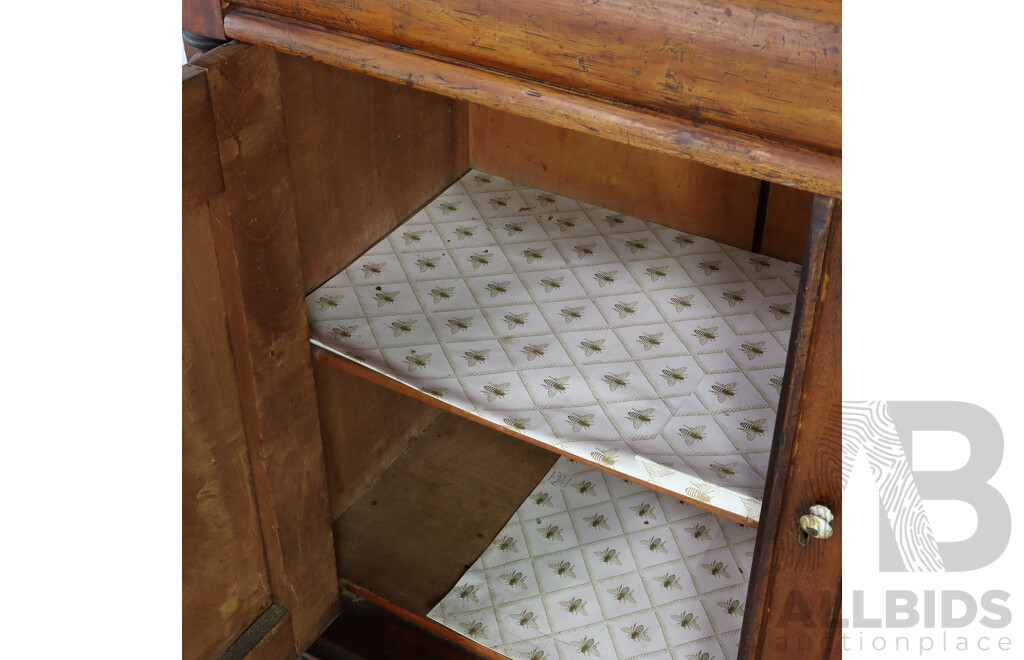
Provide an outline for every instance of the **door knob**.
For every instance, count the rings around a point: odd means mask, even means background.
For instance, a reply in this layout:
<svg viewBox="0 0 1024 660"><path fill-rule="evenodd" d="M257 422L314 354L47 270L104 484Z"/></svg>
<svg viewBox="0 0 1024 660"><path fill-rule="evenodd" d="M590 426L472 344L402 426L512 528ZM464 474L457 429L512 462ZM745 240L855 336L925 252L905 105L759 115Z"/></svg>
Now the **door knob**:
<svg viewBox="0 0 1024 660"><path fill-rule="evenodd" d="M823 505L815 505L810 507L809 514L802 516L799 522L798 539L800 545L805 546L811 537L823 540L830 538L833 532L830 522L835 518L829 508Z"/></svg>

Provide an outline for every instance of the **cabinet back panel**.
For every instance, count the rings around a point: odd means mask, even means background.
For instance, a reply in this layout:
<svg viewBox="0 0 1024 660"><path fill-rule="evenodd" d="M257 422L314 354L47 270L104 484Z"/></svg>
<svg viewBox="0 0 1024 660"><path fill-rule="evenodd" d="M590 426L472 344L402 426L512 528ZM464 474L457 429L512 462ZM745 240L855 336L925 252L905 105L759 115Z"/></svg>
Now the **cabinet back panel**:
<svg viewBox="0 0 1024 660"><path fill-rule="evenodd" d="M809 192L777 184L772 184L769 192L761 252L769 256L797 263L803 263L805 247L814 194Z"/></svg>

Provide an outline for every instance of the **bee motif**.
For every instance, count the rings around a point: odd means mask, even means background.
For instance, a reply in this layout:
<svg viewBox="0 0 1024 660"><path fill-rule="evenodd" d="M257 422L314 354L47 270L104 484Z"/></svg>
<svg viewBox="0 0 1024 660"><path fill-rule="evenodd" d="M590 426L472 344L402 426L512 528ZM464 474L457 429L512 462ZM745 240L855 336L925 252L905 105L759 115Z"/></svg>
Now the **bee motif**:
<svg viewBox="0 0 1024 660"><path fill-rule="evenodd" d="M480 602L476 594L477 586L468 584L457 586L455 592L460 599L471 600L475 602Z"/></svg>
<svg viewBox="0 0 1024 660"><path fill-rule="evenodd" d="M599 558L602 562L621 566L621 559L619 558L619 554L617 550L610 548L605 549L594 553L595 556Z"/></svg>
<svg viewBox="0 0 1024 660"><path fill-rule="evenodd" d="M610 283L614 283L618 271L603 272L605 271L599 271L594 274L594 279L598 282L600 287L603 287Z"/></svg>
<svg viewBox="0 0 1024 660"><path fill-rule="evenodd" d="M642 625L638 624L634 624L629 627L620 628L622 631L628 635L631 640L637 641L641 640L646 641L651 641L646 628Z"/></svg>
<svg viewBox="0 0 1024 660"><path fill-rule="evenodd" d="M721 270L721 260L703 260L698 263L698 265L703 271L706 276L710 276Z"/></svg>
<svg viewBox="0 0 1024 660"><path fill-rule="evenodd" d="M549 525L542 529L538 530L542 537L548 540L556 540L560 542L564 540L559 526L555 525Z"/></svg>
<svg viewBox="0 0 1024 660"><path fill-rule="evenodd" d="M521 254L526 260L528 264L540 259L543 257L546 248L528 248L523 250Z"/></svg>
<svg viewBox="0 0 1024 660"><path fill-rule="evenodd" d="M606 530L610 529L606 518L603 514L596 514L593 516L585 517L584 520L594 528L600 528Z"/></svg>
<svg viewBox="0 0 1024 660"><path fill-rule="evenodd" d="M424 231L412 231L410 230L405 232L401 235L405 242L405 245L410 245L417 242L421 241Z"/></svg>
<svg viewBox="0 0 1024 660"><path fill-rule="evenodd" d="M419 368L424 368L429 365L431 354L429 353L425 353L423 354L411 354L405 357L405 361L410 371L414 371Z"/></svg>
<svg viewBox="0 0 1024 660"><path fill-rule="evenodd" d="M526 579L522 572L518 571L512 571L509 573L500 575L501 579L505 581L507 585L515 589L520 589L518 588L527 589Z"/></svg>
<svg viewBox="0 0 1024 660"><path fill-rule="evenodd" d="M772 376L769 380L769 384L777 391L775 392L781 393L781 389L783 385L783 381L782 377L778 376Z"/></svg>
<svg viewBox="0 0 1024 660"><path fill-rule="evenodd" d="M567 601L561 601L559 604L565 607L567 612L574 615L578 613L586 616L587 612L585 608L585 602L579 598L572 598Z"/></svg>
<svg viewBox="0 0 1024 660"><path fill-rule="evenodd" d="M467 351L462 355L467 361L467 366L473 366L479 363L485 363L491 349L472 349Z"/></svg>
<svg viewBox="0 0 1024 660"><path fill-rule="evenodd" d="M344 296L341 295L333 296L321 295L317 301L320 305L320 311L325 311L329 308L338 308L340 299Z"/></svg>
<svg viewBox="0 0 1024 660"><path fill-rule="evenodd" d="M555 224L559 226L560 231L565 232L575 228L576 224L574 219L565 217L560 217L555 220Z"/></svg>
<svg viewBox="0 0 1024 660"><path fill-rule="evenodd" d="M766 434L766 418L756 420L751 420L745 419L740 423L739 428L741 430L745 433L748 440L752 442L757 436Z"/></svg>
<svg viewBox="0 0 1024 660"><path fill-rule="evenodd" d="M529 429L529 419L508 417L510 418L504 418L503 421L508 427L514 430L522 432Z"/></svg>
<svg viewBox="0 0 1024 660"><path fill-rule="evenodd" d="M743 303L746 299L746 292L743 290L732 291L734 290L727 290L722 294L722 298L726 300L730 307L734 307L737 303Z"/></svg>
<svg viewBox="0 0 1024 660"><path fill-rule="evenodd" d="M545 355L548 344L541 344L535 345L529 344L524 347L522 352L527 356L528 361L531 361L538 357L542 357Z"/></svg>
<svg viewBox="0 0 1024 660"><path fill-rule="evenodd" d="M687 655L688 660L714 660L714 657L705 651L699 650L696 653Z"/></svg>
<svg viewBox="0 0 1024 660"><path fill-rule="evenodd" d="M765 354L765 341L758 341L756 342L745 342L741 345L740 350L747 355L748 359L751 360Z"/></svg>
<svg viewBox="0 0 1024 660"><path fill-rule="evenodd" d="M582 318L585 308L583 305L578 307L568 307L564 308L560 311L560 315L565 319L566 323L568 323L574 320Z"/></svg>
<svg viewBox="0 0 1024 660"><path fill-rule="evenodd" d="M692 527L687 527L686 530L695 540L713 540L713 537L706 525L698 524Z"/></svg>
<svg viewBox="0 0 1024 660"><path fill-rule="evenodd" d="M351 338L353 335L353 331L359 327L354 325L352 326L342 326L331 328L331 333L337 338Z"/></svg>
<svg viewBox="0 0 1024 660"><path fill-rule="evenodd" d="M506 383L496 384L491 383L483 387L483 391L487 396L488 403L500 398L504 398L507 394L511 383L507 382Z"/></svg>
<svg viewBox="0 0 1024 660"><path fill-rule="evenodd" d="M579 258L582 259L586 257L594 254L594 250L595 244L580 244L573 246L573 248Z"/></svg>
<svg viewBox="0 0 1024 660"><path fill-rule="evenodd" d="M723 464L715 463L710 464L710 469L714 471L720 478L726 478L735 476L737 472L736 469L737 463L732 462Z"/></svg>
<svg viewBox="0 0 1024 660"><path fill-rule="evenodd" d="M596 496L596 491L592 482L588 480L584 480L570 485L580 494L591 496Z"/></svg>
<svg viewBox="0 0 1024 660"><path fill-rule="evenodd" d="M493 181L493 177L486 174L481 173L474 175L473 179L479 187L490 183Z"/></svg>
<svg viewBox="0 0 1024 660"><path fill-rule="evenodd" d="M680 245L680 247L685 248L696 243L696 240L692 236L685 234L678 234L673 237L673 241Z"/></svg>
<svg viewBox="0 0 1024 660"><path fill-rule="evenodd" d="M641 504L634 506L628 508L635 513L642 519L650 518L654 520L658 519L653 505L643 502Z"/></svg>
<svg viewBox="0 0 1024 660"><path fill-rule="evenodd" d="M637 301L625 302L620 301L614 305L613 309L618 313L620 319L621 319L636 313Z"/></svg>
<svg viewBox="0 0 1024 660"><path fill-rule="evenodd" d="M606 590L614 597L615 601L635 603L636 601L631 588L626 586L621 585L615 588Z"/></svg>
<svg viewBox="0 0 1024 660"><path fill-rule="evenodd" d="M375 275L381 274L387 262L372 262L361 265L361 269L364 273L364 277L368 278Z"/></svg>
<svg viewBox="0 0 1024 660"><path fill-rule="evenodd" d="M540 280L540 282L543 286L546 293L561 288L564 276L560 276L556 277L546 277Z"/></svg>
<svg viewBox="0 0 1024 660"><path fill-rule="evenodd" d="M472 265L474 269L484 266L489 265L490 263L491 256L484 253L480 253L469 256L469 261Z"/></svg>
<svg viewBox="0 0 1024 660"><path fill-rule="evenodd" d="M629 372L620 374L610 373L603 376L603 380L609 386L610 391L614 391L629 384Z"/></svg>
<svg viewBox="0 0 1024 660"><path fill-rule="evenodd" d="M540 193L535 196L537 200L541 206L546 206L552 204L554 204L557 200L556 196L550 193Z"/></svg>
<svg viewBox="0 0 1024 660"><path fill-rule="evenodd" d="M397 291L393 292L380 291L373 297L377 300L378 308L388 304L393 304L401 293Z"/></svg>
<svg viewBox="0 0 1024 660"><path fill-rule="evenodd" d="M710 387L711 394L715 394L719 402L725 402L726 400L736 396L736 382L724 384L716 383Z"/></svg>
<svg viewBox="0 0 1024 660"><path fill-rule="evenodd" d="M536 630L538 629L538 625L535 619L535 614L530 611L524 611L518 614L514 614L510 617L522 627L528 627Z"/></svg>
<svg viewBox="0 0 1024 660"><path fill-rule="evenodd" d="M793 276L799 278L801 275L801 268L798 266L793 268L791 272Z"/></svg>
<svg viewBox="0 0 1024 660"><path fill-rule="evenodd" d="M718 325L708 328L697 327L692 334L699 340L701 345L705 345L710 341L712 342L717 340Z"/></svg>
<svg viewBox="0 0 1024 660"><path fill-rule="evenodd" d="M460 226L455 228L454 232L460 242L466 238L471 238L474 236L475 228L471 226L467 227Z"/></svg>
<svg viewBox="0 0 1024 660"><path fill-rule="evenodd" d="M708 575L716 577L724 577L728 579L732 579L728 572L727 568L723 562L716 560L712 560L711 562L702 564L700 565L704 568Z"/></svg>
<svg viewBox="0 0 1024 660"><path fill-rule="evenodd" d="M717 603L721 607L722 607L725 612L731 616L738 616L742 615L743 603L742 603L736 599L727 599L726 601Z"/></svg>
<svg viewBox="0 0 1024 660"><path fill-rule="evenodd" d="M442 215L447 215L457 211L459 206L463 202L459 201L452 202L442 202L438 205L442 212Z"/></svg>
<svg viewBox="0 0 1024 660"><path fill-rule="evenodd" d="M503 227L507 232L509 237L513 236L522 232L523 234L526 221L521 221L517 222L511 221L504 224Z"/></svg>
<svg viewBox="0 0 1024 660"><path fill-rule="evenodd" d="M520 326L525 325L530 312L524 312L519 314L509 313L502 318L506 323L509 330L512 330Z"/></svg>
<svg viewBox="0 0 1024 660"><path fill-rule="evenodd" d="M769 305L768 310L773 313L774 317L779 320L792 315L791 303L774 303Z"/></svg>
<svg viewBox="0 0 1024 660"><path fill-rule="evenodd" d="M618 449L603 449L601 450L592 452L591 457L596 461L607 467L614 467L617 460Z"/></svg>
<svg viewBox="0 0 1024 660"><path fill-rule="evenodd" d="M661 371L661 376L665 378L669 387L673 386L679 382L684 382L686 377L685 372L687 371L687 367L678 367L676 368L666 368Z"/></svg>
<svg viewBox="0 0 1024 660"><path fill-rule="evenodd" d="M657 582L665 589L678 589L682 590L683 588L675 574L668 574L656 578Z"/></svg>
<svg viewBox="0 0 1024 660"><path fill-rule="evenodd" d="M442 398L446 390L438 388L426 386L421 388L423 392L438 398Z"/></svg>
<svg viewBox="0 0 1024 660"><path fill-rule="evenodd" d="M419 272L422 273L436 268L442 257L420 257L415 263L419 268Z"/></svg>
<svg viewBox="0 0 1024 660"><path fill-rule="evenodd" d="M695 614L684 611L678 615L671 615L671 618L677 622L681 628L701 630L700 626L697 622L698 617Z"/></svg>
<svg viewBox="0 0 1024 660"><path fill-rule="evenodd" d="M470 637L480 637L486 639L486 624L474 620L470 623L460 623L460 625Z"/></svg>
<svg viewBox="0 0 1024 660"><path fill-rule="evenodd" d="M447 325L450 327L452 335L456 333L470 328L472 324L472 317L467 317L465 318L452 318L447 321Z"/></svg>
<svg viewBox="0 0 1024 660"><path fill-rule="evenodd" d="M749 263L755 268L756 272L761 272L766 268L771 266L772 264L771 260L762 256L756 255L749 258Z"/></svg>
<svg viewBox="0 0 1024 660"><path fill-rule="evenodd" d="M409 320L397 320L391 323L390 326L394 333L395 337L399 336L404 333L411 333L417 321L414 318Z"/></svg>
<svg viewBox="0 0 1024 660"><path fill-rule="evenodd" d="M685 309L692 307L693 303L694 295L680 296L679 295L671 297L670 301L674 306L677 312L681 312Z"/></svg>
<svg viewBox="0 0 1024 660"><path fill-rule="evenodd" d="M574 413L569 415L567 419L568 423L571 425L573 432L578 432L584 428L588 429L592 426L592 422L594 418L594 414L578 414Z"/></svg>
<svg viewBox="0 0 1024 660"><path fill-rule="evenodd" d="M650 539L641 541L649 551L654 552L667 553L663 540L659 537L655 537Z"/></svg>
<svg viewBox="0 0 1024 660"><path fill-rule="evenodd" d="M496 211L501 209L507 206L510 198L507 194L503 196L496 196L489 199L488 202L490 203L492 210Z"/></svg>
<svg viewBox="0 0 1024 660"><path fill-rule="evenodd" d="M711 501L711 493L718 488L717 487L707 482L702 481L690 486L684 490L685 494L694 499L701 502L708 503Z"/></svg>
<svg viewBox="0 0 1024 660"><path fill-rule="evenodd" d="M490 292L490 297L495 297L502 294L507 293L509 287L511 283L509 280L504 282L491 282L486 285L486 289Z"/></svg>
<svg viewBox="0 0 1024 660"><path fill-rule="evenodd" d="M663 334L661 331L656 333L646 333L639 336L638 341L644 346L644 350L648 351L657 346L661 346L661 338Z"/></svg>
<svg viewBox="0 0 1024 660"><path fill-rule="evenodd" d="M517 545L517 541L514 537L506 535L495 540L494 543L503 552L518 552Z"/></svg>
<svg viewBox="0 0 1024 660"><path fill-rule="evenodd" d="M746 509L745 516L748 521L758 522L762 503L761 501L755 498L749 498L741 497L740 499Z"/></svg>
<svg viewBox="0 0 1024 660"><path fill-rule="evenodd" d="M553 503L552 498L550 494L542 491L532 496L531 499L535 505L548 507L551 508L554 506Z"/></svg>
<svg viewBox="0 0 1024 660"><path fill-rule="evenodd" d="M585 637L578 641L574 642L574 644L583 655L592 655L600 656L597 650L598 642L591 638Z"/></svg>
<svg viewBox="0 0 1024 660"><path fill-rule="evenodd" d="M635 253L638 251L647 249L647 241L650 239L644 238L642 239L633 239L627 240L625 244L629 247L631 253Z"/></svg>
<svg viewBox="0 0 1024 660"><path fill-rule="evenodd" d="M663 265L659 266L649 266L644 272L650 276L652 282L656 281L667 276L668 267Z"/></svg>
<svg viewBox="0 0 1024 660"><path fill-rule="evenodd" d="M605 339L590 340L584 339L578 346L584 350L585 356L589 357L596 353L599 353L603 351L603 344L605 343Z"/></svg>
<svg viewBox="0 0 1024 660"><path fill-rule="evenodd" d="M568 390L567 383L571 376L563 376L561 377L549 377L544 380L542 384L545 389L547 390L549 398L553 397Z"/></svg>
<svg viewBox="0 0 1024 660"><path fill-rule="evenodd" d="M549 564L549 567L559 576L566 576L574 578L576 577L572 565L566 561L560 561L555 564Z"/></svg>
<svg viewBox="0 0 1024 660"><path fill-rule="evenodd" d="M703 442L705 438L704 434L706 427L705 425L700 425L698 426L684 426L679 429L678 433L684 440L688 446L690 446L697 442Z"/></svg>
<svg viewBox="0 0 1024 660"><path fill-rule="evenodd" d="M434 287L429 293L433 298L433 302L437 303L446 300L450 299L455 289L454 287L449 287L445 288L439 287Z"/></svg>
<svg viewBox="0 0 1024 660"><path fill-rule="evenodd" d="M626 418L627 420L632 422L634 429L640 429L643 425L651 423L653 419L654 408L648 408L646 409L633 409L627 413Z"/></svg>
<svg viewBox="0 0 1024 660"><path fill-rule="evenodd" d="M604 216L603 220L608 223L610 228L613 228L619 225L624 224L625 220L621 215L615 214Z"/></svg>

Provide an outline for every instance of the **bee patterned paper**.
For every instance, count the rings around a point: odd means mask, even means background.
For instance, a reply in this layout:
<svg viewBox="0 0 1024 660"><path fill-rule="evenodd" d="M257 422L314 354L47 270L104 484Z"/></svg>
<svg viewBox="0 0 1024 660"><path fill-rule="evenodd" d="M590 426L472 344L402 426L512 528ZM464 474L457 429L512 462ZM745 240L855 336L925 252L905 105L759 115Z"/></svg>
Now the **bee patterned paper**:
<svg viewBox="0 0 1024 660"><path fill-rule="evenodd" d="M611 475L562 457L476 562L428 616L483 645L516 660L598 658L605 660L637 658L722 660L736 658L756 533L753 529Z"/></svg>
<svg viewBox="0 0 1024 660"><path fill-rule="evenodd" d="M473 170L306 299L312 342L485 419L527 435L566 453L617 471L637 481L663 487L709 509L758 520L800 275L800 267Z"/></svg>

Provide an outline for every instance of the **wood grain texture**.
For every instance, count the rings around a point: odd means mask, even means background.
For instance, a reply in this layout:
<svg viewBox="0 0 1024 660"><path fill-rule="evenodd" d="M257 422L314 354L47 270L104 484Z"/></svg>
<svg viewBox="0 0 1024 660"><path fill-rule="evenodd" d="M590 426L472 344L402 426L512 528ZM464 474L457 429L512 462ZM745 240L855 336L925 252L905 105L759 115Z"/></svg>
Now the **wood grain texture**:
<svg viewBox="0 0 1024 660"><path fill-rule="evenodd" d="M485 106L670 155L690 158L711 166L834 196L841 196L841 158L834 154L783 142L701 121L599 98L431 54L411 50L255 10L230 8L225 17L225 31L230 37L292 54L301 55L335 66Z"/></svg>
<svg viewBox="0 0 1024 660"><path fill-rule="evenodd" d="M296 645L303 649L321 632L336 612L338 594L328 509L328 498L308 337L295 217L290 188L277 56L272 52L240 44L227 44L192 61L206 71L219 142L225 190L211 205L215 239L263 537L273 599L291 612Z"/></svg>
<svg viewBox="0 0 1024 660"><path fill-rule="evenodd" d="M182 0L182 30L206 36L224 40L225 36L223 28L222 7L222 0Z"/></svg>
<svg viewBox="0 0 1024 660"><path fill-rule="evenodd" d="M756 211L759 182L752 178L712 168L692 160L680 158L601 138L508 113L473 105L470 110L471 159L474 167L522 183L672 227L746 249L750 247Z"/></svg>
<svg viewBox="0 0 1024 660"><path fill-rule="evenodd" d="M677 0L660 2L552 0L495 0L484 3L474 0L352 2L348 0L236 0L241 4L409 48L697 120L838 152L841 148L841 3L837 0L790 3L783 0Z"/></svg>
<svg viewBox="0 0 1024 660"><path fill-rule="evenodd" d="M423 617L445 596L490 543L557 460L558 456L453 415L442 414L370 489L334 525L339 577L380 594L401 608Z"/></svg>
<svg viewBox="0 0 1024 660"><path fill-rule="evenodd" d="M465 103L346 71L310 60L281 54L278 58L288 149L288 161L296 212L305 291L312 291L388 233L463 174L469 168Z"/></svg>
<svg viewBox="0 0 1024 660"><path fill-rule="evenodd" d="M223 190L223 184L216 133L205 75L201 69L187 65L182 67L182 207L186 210L197 204L205 203L208 199Z"/></svg>
<svg viewBox="0 0 1024 660"><path fill-rule="evenodd" d="M224 307L207 204L197 204L184 212L182 228L182 423L182 656L184 660L207 660L223 650L270 602L267 572L231 352L226 328Z"/></svg>
<svg viewBox="0 0 1024 660"><path fill-rule="evenodd" d="M373 484L441 412L436 408L314 360L314 371L330 501L330 518L335 521Z"/></svg>
<svg viewBox="0 0 1024 660"><path fill-rule="evenodd" d="M809 192L776 184L772 184L769 193L765 226L761 248L761 252L769 256L802 264L814 196Z"/></svg>
<svg viewBox="0 0 1024 660"><path fill-rule="evenodd" d="M776 446L770 462L754 562L741 638L740 658L788 659L798 652L801 658L825 658L829 652L840 588L842 551L841 470L841 206L838 201L815 197L801 295L798 300L787 368L790 375L783 388L776 428ZM826 541L811 539L805 548L796 541L799 519L813 504L822 504L832 509L834 536Z"/></svg>

